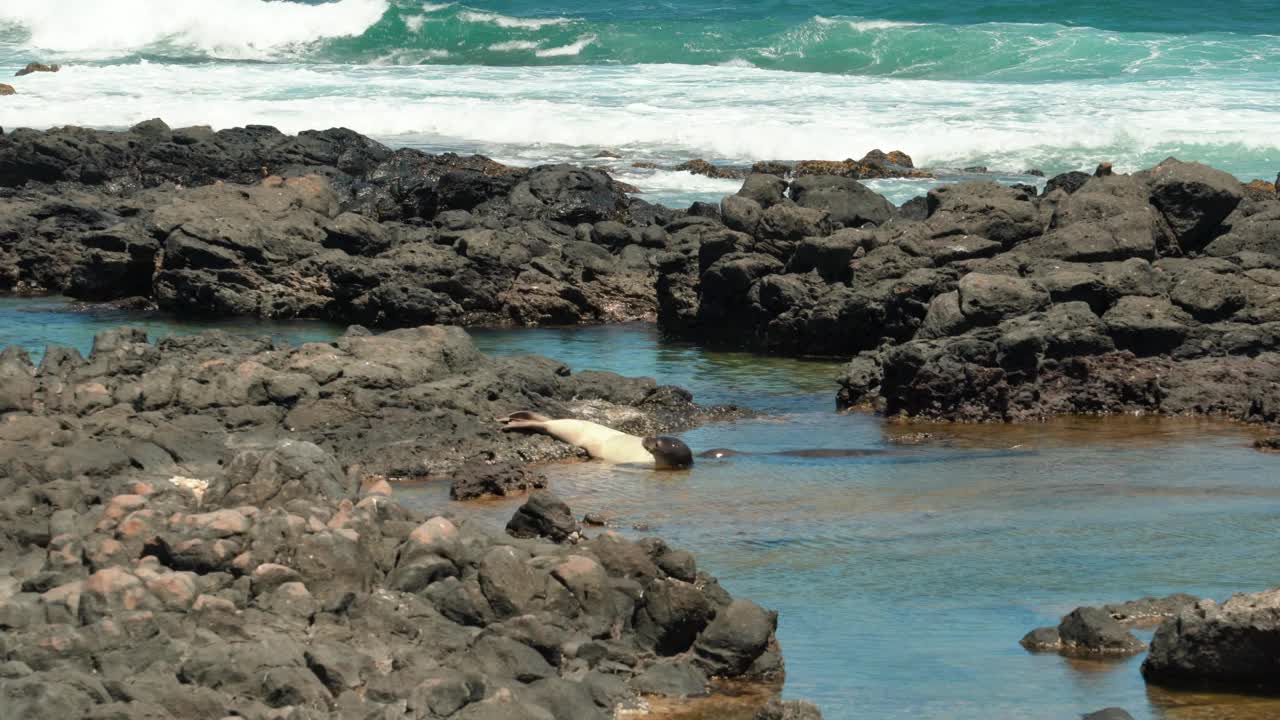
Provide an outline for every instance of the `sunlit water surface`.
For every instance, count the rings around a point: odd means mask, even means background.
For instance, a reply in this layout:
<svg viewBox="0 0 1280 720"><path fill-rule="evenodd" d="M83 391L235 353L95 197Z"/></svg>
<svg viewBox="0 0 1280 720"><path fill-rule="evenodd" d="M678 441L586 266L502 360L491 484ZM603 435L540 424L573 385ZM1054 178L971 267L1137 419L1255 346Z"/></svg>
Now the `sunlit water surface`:
<svg viewBox="0 0 1280 720"><path fill-rule="evenodd" d="M492 354L538 353L563 360L576 370L605 369L689 387L701 402L736 403L765 412L765 418L710 425L682 434L694 449L725 447L761 452L805 448L889 449L888 454L842 459L758 455L700 462L689 472L659 474L587 463L546 466L552 489L578 513L602 512L628 536L657 535L688 550L732 592L780 611L779 632L788 668L786 696L813 699L831 719L931 718L951 720L1065 718L1111 705L1125 707L1137 718L1252 720L1280 717L1280 703L1252 698L1147 691L1138 672L1141 657L1115 662L1086 662L1026 653L1016 643L1028 629L1051 623L1072 607L1184 591L1221 599L1236 591L1264 589L1280 582L1280 458L1252 451L1247 428L1191 420L1073 419L1042 425L945 427L888 425L871 416L833 412L835 364L719 352L661 339L651 325L472 332L479 347ZM19 344L36 353L49 340L89 350L93 332L126 322L145 326L153 337L207 328L156 314L71 312L60 299L0 299L0 345ZM421 508L504 522L520 500L450 503L444 483L399 487L400 500ZM228 330L296 342L332 338L340 329L320 323L235 323L220 324ZM914 448L891 445L887 438L917 429L935 433L935 442Z"/></svg>

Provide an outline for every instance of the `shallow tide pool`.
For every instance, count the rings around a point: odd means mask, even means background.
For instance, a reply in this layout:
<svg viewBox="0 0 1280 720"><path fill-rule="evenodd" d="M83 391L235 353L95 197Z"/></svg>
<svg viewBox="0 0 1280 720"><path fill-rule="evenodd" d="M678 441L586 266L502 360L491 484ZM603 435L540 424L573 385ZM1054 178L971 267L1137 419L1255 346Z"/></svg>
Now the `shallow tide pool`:
<svg viewBox="0 0 1280 720"><path fill-rule="evenodd" d="M1248 720L1280 717L1280 703L1254 698L1147 690L1139 674L1140 657L1106 663L1029 654L1016 643L1022 635L1076 607L1181 591L1222 599L1233 592L1261 590L1280 583L1280 468L1280 458L1249 449L1252 429L1198 420L1074 419L1028 426L905 426L833 410L835 364L720 352L662 339L651 325L475 331L480 348L494 354L537 353L560 359L576 370L605 369L689 387L701 402L742 404L766 413L761 419L712 424L681 435L696 451L718 446L760 452L810 448L861 448L887 451L860 458L811 458L753 455L701 461L689 472L669 473L614 469L594 463L548 465L551 486L577 513L602 512L628 536L655 535L688 550L733 593L777 610L788 675L785 696L815 700L833 720L916 718L947 720L1066 719L1107 706L1123 706L1137 718ZM72 312L62 299L0 299L0 346L17 343L36 353L49 341L89 351L94 332L124 323L143 325L154 338L208 327L156 314ZM505 522L520 500L451 504L444 483L398 487L400 500L418 507ZM331 339L341 329L320 323L255 323L235 321L217 327L294 342ZM918 430L935 433L925 446L895 446L889 437Z"/></svg>

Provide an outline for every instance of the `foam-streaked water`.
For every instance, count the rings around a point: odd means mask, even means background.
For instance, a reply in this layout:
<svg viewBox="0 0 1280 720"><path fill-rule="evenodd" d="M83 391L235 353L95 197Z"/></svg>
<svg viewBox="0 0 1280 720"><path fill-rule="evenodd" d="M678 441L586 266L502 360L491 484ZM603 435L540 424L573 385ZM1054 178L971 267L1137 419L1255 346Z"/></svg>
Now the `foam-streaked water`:
<svg viewBox="0 0 1280 720"><path fill-rule="evenodd" d="M887 426L875 417L833 412L835 364L710 351L662 339L651 325L559 329L472 330L477 346L492 354L538 353L563 360L575 369L606 369L687 386L703 402L738 403L766 412L767 418L706 426L682 435L693 448L727 447L764 452L804 448L877 448L890 454L845 459L754 456L699 462L691 472L658 474L588 463L547 465L552 488L578 512L605 512L627 533L639 522L674 545L688 548L730 591L778 610L788 673L785 695L815 699L832 720L1070 718L1111 704L1125 707L1139 720L1259 720L1280 716L1280 704L1255 698L1147 691L1138 673L1139 658L1115 662L1082 662L1025 653L1016 643L1028 629L1050 623L1075 606L1181 591L1222 598L1234 591L1265 589L1280 579L1280 555L1265 550L1280 541L1275 519L1280 510L1280 458L1248 449L1249 429L1194 420L1080 419L1026 426ZM121 323L144 325L153 336L192 332L205 326L155 314L71 312L63 300L7 299L0 301L0 346L15 342L35 352L52 340L89 352L93 333ZM519 500L452 504L442 482L397 488L402 502L503 522ZM298 341L332 338L339 329L315 323L255 324L222 324L231 331ZM897 449L885 437L921 429L937 433L937 443Z"/></svg>
<svg viewBox="0 0 1280 720"><path fill-rule="evenodd" d="M699 156L718 161L859 157L872 147L906 150L922 165L956 167L983 165L1003 171L1089 169L1104 159L1126 172L1173 156L1213 164L1245 178L1273 178L1280 167L1280 141L1273 128L1280 105L1280 20L1267 0L1242 0L1208 14L1188 0L1117 3L987 3L970 0L893 3L886 0L761 0L727 6L711 0L678 3L556 2L437 3L379 0L299 2L168 0L49 0L0 7L0 68L39 59L68 63L61 73L12 79L19 93L0 102L0 127L85 124L120 128L157 115L175 125L268 123L288 131L344 125L395 144L478 150L519 164L588 159L603 147L622 150L621 169L637 161L668 163ZM635 173L657 200L712 199L722 191L693 176Z"/></svg>

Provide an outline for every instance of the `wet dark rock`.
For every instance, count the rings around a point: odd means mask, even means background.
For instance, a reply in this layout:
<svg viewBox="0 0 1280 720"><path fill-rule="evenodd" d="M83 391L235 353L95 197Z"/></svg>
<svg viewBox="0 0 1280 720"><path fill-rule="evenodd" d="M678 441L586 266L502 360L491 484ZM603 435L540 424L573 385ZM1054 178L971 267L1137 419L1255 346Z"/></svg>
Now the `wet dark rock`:
<svg viewBox="0 0 1280 720"><path fill-rule="evenodd" d="M1254 448L1264 452L1280 452L1280 435L1260 439L1254 442Z"/></svg>
<svg viewBox="0 0 1280 720"><path fill-rule="evenodd" d="M711 676L735 676L748 672L756 660L766 651L777 622L776 613L769 613L748 600L735 600L727 607L722 609L715 618L698 637L693 646L694 658Z"/></svg>
<svg viewBox="0 0 1280 720"><path fill-rule="evenodd" d="M1280 590L1272 589L1264 592L1236 594L1220 605L1212 600L1203 600L1180 611L1161 625L1153 638L1150 651L1142 667L1143 676L1149 683L1178 688L1199 688L1203 687L1246 688L1271 692L1276 690L1277 664L1280 660L1275 651L1280 632Z"/></svg>
<svg viewBox="0 0 1280 720"><path fill-rule="evenodd" d="M528 501L518 509L507 526L507 532L515 537L525 538L536 537L545 537L554 542L563 542L578 533L579 527L567 505L552 493L545 491L536 491L531 494Z"/></svg>

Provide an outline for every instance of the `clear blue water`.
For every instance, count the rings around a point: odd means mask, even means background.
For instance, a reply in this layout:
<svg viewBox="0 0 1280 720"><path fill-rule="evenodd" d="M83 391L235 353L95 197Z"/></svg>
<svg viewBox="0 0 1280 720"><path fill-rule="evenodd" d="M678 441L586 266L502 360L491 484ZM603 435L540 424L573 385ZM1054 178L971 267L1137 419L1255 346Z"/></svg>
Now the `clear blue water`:
<svg viewBox="0 0 1280 720"><path fill-rule="evenodd" d="M778 610L788 673L785 695L813 699L833 720L1065 718L1110 705L1124 706L1139 720L1258 720L1280 716L1280 704L1255 699L1147 691L1138 673L1139 658L1116 662L1084 662L1024 652L1016 643L1028 629L1050 623L1075 606L1181 591L1216 597L1273 586L1280 575L1280 554L1267 551L1280 541L1280 458L1248 449L1247 429L1196 421L1071 419L1039 426L889 426L873 416L833 412L835 364L708 351L690 344L663 341L651 325L558 329L473 330L476 345L491 354L538 353L563 360L576 370L605 369L687 386L702 402L731 402L762 410L766 418L705 426L682 435L693 448L728 447L762 452L806 448L884 448L894 454L847 459L750 456L699 462L690 473L628 472L593 463L547 466L552 488L578 512L604 512L628 535L641 523L676 546L687 547L730 591ZM60 300L0 299L0 345L15 342L35 352L51 340L89 351L94 332L125 322L143 325L154 335L194 332L204 326L161 316L70 312ZM400 500L428 510L447 510L503 523L519 502L451 503L443 483L398 488ZM295 341L324 340L340 330L313 323L254 324L237 321L228 330ZM920 428L938 435L933 445L898 449L886 438Z"/></svg>
<svg viewBox="0 0 1280 720"><path fill-rule="evenodd" d="M346 328L331 323L307 320L283 321L257 320L245 318L217 321L185 321L161 312L142 313L81 304L67 298L53 297L22 297L0 296L0 348L18 346L26 350L35 363L39 363L47 345L61 345L74 348L87 356L93 345L93 336L98 332L123 325L138 327L146 331L152 343L166 336L194 334L209 329L216 329L251 337L270 337L282 342L297 344L314 341L327 341L339 335Z"/></svg>
<svg viewBox="0 0 1280 720"><path fill-rule="evenodd" d="M619 151L623 159L600 162L656 200L678 205L731 193L737 184L630 167L636 160L670 165L695 156L723 162L856 158L873 148L900 149L930 167L987 166L1000 171L1091 169L1104 159L1123 172L1150 166L1171 155L1209 163L1246 178L1272 179L1280 169L1280 18L1274 0L1238 0L1209 8L1191 0L988 2L981 0L786 0L657 2L489 0L429 4L420 0L267 1L263 0L50 0L0 5L0 68L39 59L65 63L62 73L11 79L19 93L0 102L0 127L82 124L118 128L158 115L174 125L268 123L289 131L343 125L398 145L482 151L509 163L589 162L602 147Z"/></svg>

